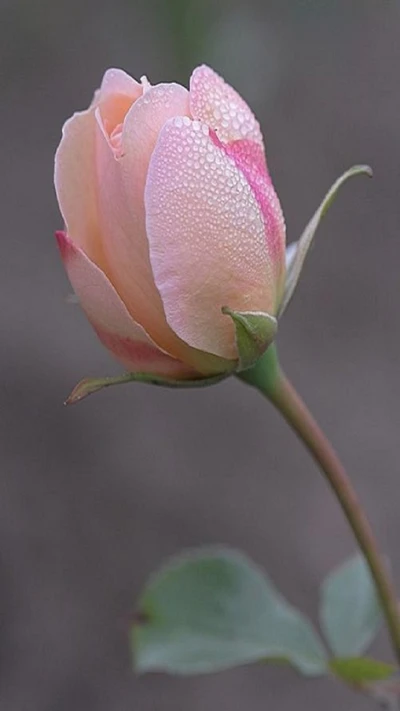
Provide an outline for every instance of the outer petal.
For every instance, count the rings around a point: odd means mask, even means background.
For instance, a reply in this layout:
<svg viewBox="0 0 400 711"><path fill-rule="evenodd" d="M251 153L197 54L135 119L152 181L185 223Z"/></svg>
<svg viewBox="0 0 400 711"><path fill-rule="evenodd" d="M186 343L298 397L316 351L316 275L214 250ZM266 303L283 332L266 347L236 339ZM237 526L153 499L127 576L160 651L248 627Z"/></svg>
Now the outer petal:
<svg viewBox="0 0 400 711"><path fill-rule="evenodd" d="M219 139L224 142L228 142L240 139L249 139L263 145L263 141L259 124L247 104L235 90L230 86L215 72L209 67L202 65L194 70L190 82L190 106L192 117L204 122L216 131Z"/></svg>
<svg viewBox="0 0 400 711"><path fill-rule="evenodd" d="M148 234L154 277L161 294L168 322L180 337L192 346L228 358L237 358L234 329L231 321L221 314L221 307L226 306L235 311L260 311L274 314L276 306L275 268L266 244L264 219L261 208L249 183L232 158L211 139L208 126L184 117L171 120L162 129L150 163L145 197Z"/></svg>
<svg viewBox="0 0 400 711"><path fill-rule="evenodd" d="M130 371L146 372L178 378L193 378L198 374L191 368L161 351L148 336L142 327L133 320L107 277L63 232L58 232L57 238L61 254L72 285L87 316L105 347Z"/></svg>
<svg viewBox="0 0 400 711"><path fill-rule="evenodd" d="M227 144L222 144L214 134L213 139L228 156L232 157L237 167L245 176L260 207L264 220L266 244L269 255L274 268L276 284L277 302L273 314L276 311L284 288L285 280L285 255L286 233L285 223L280 203L268 172L263 148L253 141L244 139Z"/></svg>
<svg viewBox="0 0 400 711"><path fill-rule="evenodd" d="M77 113L65 123L61 142L57 150L55 160L55 185L58 200L66 228L71 240L84 250L88 256L104 269L105 262L98 221L97 198L96 151L95 141L96 125L94 111L90 109L81 113Z"/></svg>
<svg viewBox="0 0 400 711"><path fill-rule="evenodd" d="M105 72L100 90L96 94L93 104L88 110L74 114L64 125L62 139L56 153L55 162L55 184L57 196L67 232L72 240L87 253L89 257L104 269L105 262L99 228L97 204L96 142L96 130L95 107L101 103L103 113L111 127L122 120L130 106L142 93L144 87L120 69L111 69Z"/></svg>

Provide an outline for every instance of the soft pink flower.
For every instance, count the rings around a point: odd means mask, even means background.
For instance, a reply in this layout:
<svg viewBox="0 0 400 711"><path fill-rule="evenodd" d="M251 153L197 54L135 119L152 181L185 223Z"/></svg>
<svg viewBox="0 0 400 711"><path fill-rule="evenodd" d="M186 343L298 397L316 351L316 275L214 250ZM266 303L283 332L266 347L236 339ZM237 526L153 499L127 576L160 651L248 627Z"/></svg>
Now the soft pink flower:
<svg viewBox="0 0 400 711"><path fill-rule="evenodd" d="M54 164L56 189L66 231L57 233L61 254L73 287L89 319L103 344L128 370L154 373L178 379L194 378L235 369L238 357L233 320L220 311L225 306L234 311L277 314L285 279L285 230L282 212L267 169L260 126L244 100L211 69L201 65L192 74L189 91L175 83L151 86L145 78L139 83L119 69L108 70L90 108L66 121Z"/></svg>

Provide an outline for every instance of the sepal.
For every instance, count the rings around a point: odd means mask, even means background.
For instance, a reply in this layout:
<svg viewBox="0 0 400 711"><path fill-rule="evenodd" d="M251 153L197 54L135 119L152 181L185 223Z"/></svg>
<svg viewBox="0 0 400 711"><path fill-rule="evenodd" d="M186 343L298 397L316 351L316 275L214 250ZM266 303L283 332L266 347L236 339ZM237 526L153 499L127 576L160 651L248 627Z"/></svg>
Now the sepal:
<svg viewBox="0 0 400 711"><path fill-rule="evenodd" d="M264 312L244 312L234 311L226 307L222 307L222 313L231 317L235 326L236 336L236 342L239 356L238 363L237 372L245 370L254 365L267 349L274 339L276 334L277 326L277 320L269 314Z"/></svg>
<svg viewBox="0 0 400 711"><path fill-rule="evenodd" d="M66 405L75 404L90 395L105 388L115 385L123 384L131 382L137 382L172 388L196 388L209 386L218 383L231 375L231 372L226 372L221 374L189 380L179 380L148 373L141 373L125 373L119 376L98 378L86 378L80 381L75 387L65 402Z"/></svg>
<svg viewBox="0 0 400 711"><path fill-rule="evenodd" d="M320 206L306 227L302 235L298 241L289 245L286 252L286 278L285 289L278 313L278 318L282 315L291 300L299 279L305 259L312 244L317 229L322 219L336 197L339 190L346 181L350 178L357 175L366 175L372 178L372 170L369 166L363 165L356 165L351 168L342 175L333 185L323 200Z"/></svg>

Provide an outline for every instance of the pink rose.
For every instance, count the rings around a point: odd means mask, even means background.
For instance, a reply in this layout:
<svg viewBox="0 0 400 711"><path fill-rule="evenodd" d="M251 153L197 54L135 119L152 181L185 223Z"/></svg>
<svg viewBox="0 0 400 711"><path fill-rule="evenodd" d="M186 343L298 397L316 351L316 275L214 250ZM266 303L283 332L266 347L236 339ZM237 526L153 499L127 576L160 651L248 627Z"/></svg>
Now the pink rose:
<svg viewBox="0 0 400 711"><path fill-rule="evenodd" d="M119 69L108 69L90 107L66 121L55 161L55 185L66 231L57 233L61 254L73 287L88 318L105 347L129 370L180 379L194 379L235 370L239 362L237 324L231 316L240 312L253 319L276 316L283 293L285 277L285 228L282 212L267 169L260 126L244 100L211 69L203 65L193 71L189 91L175 83L151 86L145 78L139 83ZM260 355L271 341L259 342Z"/></svg>

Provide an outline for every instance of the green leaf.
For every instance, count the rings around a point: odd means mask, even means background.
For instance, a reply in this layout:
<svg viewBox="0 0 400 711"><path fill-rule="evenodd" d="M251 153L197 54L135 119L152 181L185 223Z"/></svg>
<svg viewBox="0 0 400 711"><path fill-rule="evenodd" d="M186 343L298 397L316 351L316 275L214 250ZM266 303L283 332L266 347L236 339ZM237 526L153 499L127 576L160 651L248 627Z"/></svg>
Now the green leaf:
<svg viewBox="0 0 400 711"><path fill-rule="evenodd" d="M88 378L84 379L77 384L65 402L66 405L74 404L80 401L89 395L110 386L132 382L137 382L172 388L196 388L209 386L220 382L231 375L231 372L190 380L178 380L147 373L126 373L117 377Z"/></svg>
<svg viewBox="0 0 400 711"><path fill-rule="evenodd" d="M274 339L277 328L277 320L272 316L263 312L243 312L233 311L227 307L222 307L222 313L231 317L234 323L236 331L236 340L239 356L238 372L246 369L254 365L259 358L267 349Z"/></svg>
<svg viewBox="0 0 400 711"><path fill-rule="evenodd" d="M329 665L332 672L338 677L347 683L359 684L386 680L394 674L396 670L394 666L374 659L362 657L354 657L350 658L336 658L331 660Z"/></svg>
<svg viewBox="0 0 400 711"><path fill-rule="evenodd" d="M136 667L139 672L160 670L182 675L214 672L253 662L278 659L289 661L299 672L311 676L327 673L326 653L310 622L280 595L263 572L244 555L231 550L211 548L191 552L171 560L149 583L140 601L139 622L134 628L133 639Z"/></svg>
<svg viewBox="0 0 400 711"><path fill-rule="evenodd" d="M328 575L321 587L321 602L320 615L321 625L328 641L335 655L339 657L353 657L362 654L369 646L377 633L381 620L381 614L380 605L375 592L375 587L366 563L362 555L357 554Z"/></svg>
<svg viewBox="0 0 400 711"><path fill-rule="evenodd" d="M285 289L281 304L280 304L278 316L282 315L286 309L292 297L298 282L304 263L305 259L312 244L317 229L322 219L333 202L336 197L339 190L346 181L350 178L357 175L366 175L372 178L372 171L369 166L361 165L356 165L351 168L340 177L333 185L305 229L302 235L298 241L289 245L287 249L286 258L286 264L287 268Z"/></svg>

